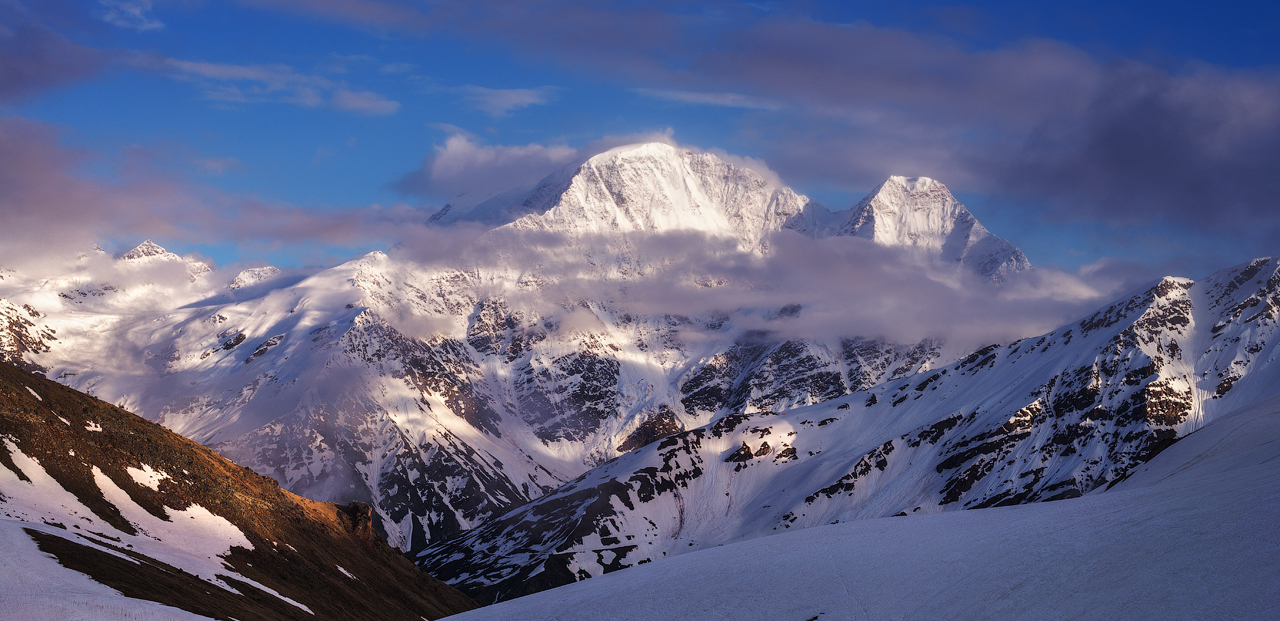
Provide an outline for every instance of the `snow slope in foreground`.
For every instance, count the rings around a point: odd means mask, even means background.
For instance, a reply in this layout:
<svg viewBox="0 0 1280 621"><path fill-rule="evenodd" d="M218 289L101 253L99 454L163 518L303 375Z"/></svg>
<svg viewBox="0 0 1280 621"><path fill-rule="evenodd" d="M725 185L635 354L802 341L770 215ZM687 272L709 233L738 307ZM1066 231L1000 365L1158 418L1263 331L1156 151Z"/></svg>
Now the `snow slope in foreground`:
<svg viewBox="0 0 1280 621"><path fill-rule="evenodd" d="M51 532L56 527L36 526L8 519L0 521L0 549L4 549L5 561L0 566L0 603L7 618L31 621L80 621L164 619L168 620L208 618L149 601L124 597L118 591L95 581L86 575L66 569L54 558L40 551L35 541L24 532L24 527Z"/></svg>
<svg viewBox="0 0 1280 621"><path fill-rule="evenodd" d="M1271 399L1222 417L1172 446L1111 490L1063 501L939 514L866 520L787 533L662 560L455 616L460 621L487 619L715 619L748 618L808 620L930 618L1115 618L1138 619L1191 618L1280 619L1280 399Z"/></svg>

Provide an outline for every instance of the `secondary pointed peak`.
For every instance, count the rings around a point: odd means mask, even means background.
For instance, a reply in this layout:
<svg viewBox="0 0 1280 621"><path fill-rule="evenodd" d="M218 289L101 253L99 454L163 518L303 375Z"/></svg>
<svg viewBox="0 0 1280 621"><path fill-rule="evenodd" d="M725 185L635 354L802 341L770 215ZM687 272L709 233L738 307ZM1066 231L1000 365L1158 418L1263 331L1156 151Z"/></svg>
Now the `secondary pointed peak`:
<svg viewBox="0 0 1280 621"><path fill-rule="evenodd" d="M133 249L119 257L123 260L134 260L147 257L162 256L170 253L164 248L153 242L149 239L143 242Z"/></svg>
<svg viewBox="0 0 1280 621"><path fill-rule="evenodd" d="M1009 242L993 235L956 199L942 182L928 177L891 176L851 209L851 215L839 229L836 235L862 237L880 245L904 248L935 261L966 266L979 274L997 281L1003 280L1010 273L1031 268L1030 264L1023 253Z"/></svg>

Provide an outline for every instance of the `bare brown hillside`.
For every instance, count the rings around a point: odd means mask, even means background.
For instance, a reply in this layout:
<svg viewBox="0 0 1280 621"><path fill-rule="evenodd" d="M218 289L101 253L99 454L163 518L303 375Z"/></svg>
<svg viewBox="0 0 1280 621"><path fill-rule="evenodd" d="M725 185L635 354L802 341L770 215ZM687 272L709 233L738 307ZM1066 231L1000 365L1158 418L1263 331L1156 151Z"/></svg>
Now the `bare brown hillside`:
<svg viewBox="0 0 1280 621"><path fill-rule="evenodd" d="M25 531L66 567L85 573L129 597L149 600L219 619L435 619L477 607L477 603L422 571L376 537L369 507L358 503L344 506L310 501L281 489L275 481L236 465L203 446L119 408L7 364L0 364L0 464L17 475L20 485L31 478L14 461L9 445L31 459L100 519L124 534L137 535L137 528L104 495L94 477L95 467L138 505L157 518L169 521L170 511L198 505L238 527L253 548L232 547L223 561L230 574L251 580L309 609L312 613L231 575L218 576L231 590L129 549L121 538L81 528L75 515L63 520L44 519L40 527ZM137 482L126 469L146 467L169 474L153 488ZM7 500L15 491L0 489L0 514Z"/></svg>

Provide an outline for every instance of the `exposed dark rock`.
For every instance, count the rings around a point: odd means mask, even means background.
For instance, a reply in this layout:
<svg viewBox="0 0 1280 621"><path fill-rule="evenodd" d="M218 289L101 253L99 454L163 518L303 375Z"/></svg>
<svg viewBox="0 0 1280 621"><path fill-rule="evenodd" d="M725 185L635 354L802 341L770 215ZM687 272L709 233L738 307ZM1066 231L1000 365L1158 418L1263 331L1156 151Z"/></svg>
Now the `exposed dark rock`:
<svg viewBox="0 0 1280 621"><path fill-rule="evenodd" d="M749 446L744 442L741 446L724 459L725 462L746 462L753 458L753 452Z"/></svg>
<svg viewBox="0 0 1280 621"><path fill-rule="evenodd" d="M644 420L616 449L621 452L627 452L674 434L683 431L683 425L676 419L674 411L668 406L663 403L659 408L657 413Z"/></svg>

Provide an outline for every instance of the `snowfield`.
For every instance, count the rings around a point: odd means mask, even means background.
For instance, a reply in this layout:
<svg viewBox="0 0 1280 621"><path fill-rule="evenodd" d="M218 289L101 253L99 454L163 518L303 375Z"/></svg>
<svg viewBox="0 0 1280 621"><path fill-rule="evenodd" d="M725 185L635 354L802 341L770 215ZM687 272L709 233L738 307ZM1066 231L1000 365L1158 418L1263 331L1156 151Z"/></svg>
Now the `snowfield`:
<svg viewBox="0 0 1280 621"><path fill-rule="evenodd" d="M5 560L0 566L0 607L5 618L27 621L113 621L199 619L207 618L149 601L126 598L114 589L101 584L84 574L64 568L51 555L41 552L24 528L61 535L60 528L0 518L0 547L4 549Z"/></svg>
<svg viewBox="0 0 1280 621"><path fill-rule="evenodd" d="M875 519L807 529L665 559L459 615L458 621L512 619L565 621L607 619L819 619L823 621L875 619L1104 619L1280 619L1280 399L1271 399L1224 416L1178 442L1110 490L1062 501L938 514Z"/></svg>

